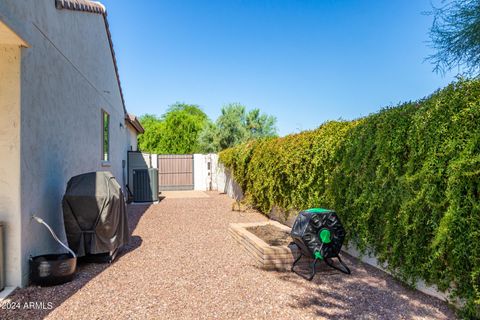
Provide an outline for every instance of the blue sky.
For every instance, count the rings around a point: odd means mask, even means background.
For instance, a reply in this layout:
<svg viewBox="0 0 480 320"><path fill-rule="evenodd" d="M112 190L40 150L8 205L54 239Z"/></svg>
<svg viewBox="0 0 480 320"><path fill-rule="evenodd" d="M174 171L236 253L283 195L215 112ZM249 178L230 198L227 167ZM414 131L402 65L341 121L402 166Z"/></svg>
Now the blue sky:
<svg viewBox="0 0 480 320"><path fill-rule="evenodd" d="M454 80L454 72L443 76L432 72L432 66L423 59L432 52L427 43L432 17L421 13L431 9L431 0L269 0L180 0L158 1L102 0L106 5L128 110L137 115L148 113L161 115L169 105L178 101L200 105L210 118L216 120L222 105L231 102L239 102L250 108L258 108L277 117L277 126L281 135L317 127L326 120L357 118L403 101L419 99Z"/></svg>

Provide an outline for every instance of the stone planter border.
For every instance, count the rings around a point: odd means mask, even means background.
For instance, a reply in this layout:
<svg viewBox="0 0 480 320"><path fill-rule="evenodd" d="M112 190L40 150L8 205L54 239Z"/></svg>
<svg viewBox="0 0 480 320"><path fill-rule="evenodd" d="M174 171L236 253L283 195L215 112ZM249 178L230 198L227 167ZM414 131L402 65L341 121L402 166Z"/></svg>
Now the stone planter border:
<svg viewBox="0 0 480 320"><path fill-rule="evenodd" d="M229 227L229 233L254 259L258 267L268 270L289 271L294 260L299 254L297 247L295 245L283 246L271 246L255 235L247 230L247 228L251 227L268 225L269 224L286 231L290 233L290 228L275 221L269 220L269 221L249 223L231 223ZM304 264L309 263L308 259L302 259Z"/></svg>

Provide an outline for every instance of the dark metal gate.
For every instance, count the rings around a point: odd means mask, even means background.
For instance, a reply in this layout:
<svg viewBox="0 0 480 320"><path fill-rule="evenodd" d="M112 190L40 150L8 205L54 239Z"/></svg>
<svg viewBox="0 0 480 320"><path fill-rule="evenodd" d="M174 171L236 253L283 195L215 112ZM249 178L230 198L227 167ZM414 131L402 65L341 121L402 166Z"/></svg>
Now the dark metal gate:
<svg viewBox="0 0 480 320"><path fill-rule="evenodd" d="M174 190L194 190L194 182L193 173L194 175L193 155L189 154L187 155L159 155L158 157L159 191Z"/></svg>

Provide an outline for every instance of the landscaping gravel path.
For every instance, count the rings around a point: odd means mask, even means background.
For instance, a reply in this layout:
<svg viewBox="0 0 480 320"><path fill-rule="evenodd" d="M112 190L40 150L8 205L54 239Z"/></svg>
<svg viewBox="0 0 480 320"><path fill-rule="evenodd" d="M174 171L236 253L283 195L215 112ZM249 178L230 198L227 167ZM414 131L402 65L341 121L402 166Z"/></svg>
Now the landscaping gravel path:
<svg viewBox="0 0 480 320"><path fill-rule="evenodd" d="M212 192L203 198L167 198L155 206L132 205L129 209L130 226L133 231L130 245L120 258L111 265L97 264L81 264L76 279L70 283L60 286L48 288L31 287L15 291L9 300L22 306L20 310L0 310L1 319L124 319L451 319L455 316L445 303L415 291L406 288L389 276L346 255L344 259L353 271L351 276L323 268L313 282L308 282L289 272L264 271L255 267L253 259L229 236L227 229L230 222L264 221L264 216L254 212L231 212L232 200ZM23 308L25 302L38 302L35 307ZM44 307L39 306L43 301Z"/></svg>

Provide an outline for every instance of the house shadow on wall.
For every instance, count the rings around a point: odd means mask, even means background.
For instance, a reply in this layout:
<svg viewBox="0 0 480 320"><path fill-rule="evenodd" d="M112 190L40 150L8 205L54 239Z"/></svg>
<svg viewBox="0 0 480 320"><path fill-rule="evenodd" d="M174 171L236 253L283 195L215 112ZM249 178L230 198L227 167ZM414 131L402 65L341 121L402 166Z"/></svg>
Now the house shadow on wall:
<svg viewBox="0 0 480 320"><path fill-rule="evenodd" d="M128 205L128 220L130 239L127 245L122 247L113 263L88 263L79 259L75 278L70 282L61 285L49 287L30 286L22 289L16 289L8 298L8 302L20 306L20 308L8 309L1 310L1 319L41 319L47 316L58 307L83 287L91 280L116 263L122 260L122 258L142 245L142 238L136 235L132 235L141 218L145 214L152 204L136 205ZM36 307L25 309L23 305L36 302Z"/></svg>

